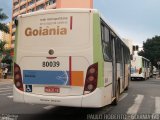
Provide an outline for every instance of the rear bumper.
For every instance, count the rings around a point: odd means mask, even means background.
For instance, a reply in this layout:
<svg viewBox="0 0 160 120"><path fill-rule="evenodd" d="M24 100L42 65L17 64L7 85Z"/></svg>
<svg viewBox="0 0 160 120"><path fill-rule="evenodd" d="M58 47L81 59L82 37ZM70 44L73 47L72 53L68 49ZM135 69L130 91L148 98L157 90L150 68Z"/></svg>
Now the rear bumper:
<svg viewBox="0 0 160 120"><path fill-rule="evenodd" d="M144 75L142 74L131 74L131 78L144 78Z"/></svg>
<svg viewBox="0 0 160 120"><path fill-rule="evenodd" d="M16 102L28 103L35 104L47 104L57 106L64 106L81 107L87 107L96 108L104 106L102 102L103 97L102 96L102 89L98 88L93 92L89 94L77 96L65 96L61 97L57 96L48 96L38 95L27 93L23 93L25 92L19 91L14 85L13 90L13 94L14 92L13 97L14 95L13 100Z"/></svg>

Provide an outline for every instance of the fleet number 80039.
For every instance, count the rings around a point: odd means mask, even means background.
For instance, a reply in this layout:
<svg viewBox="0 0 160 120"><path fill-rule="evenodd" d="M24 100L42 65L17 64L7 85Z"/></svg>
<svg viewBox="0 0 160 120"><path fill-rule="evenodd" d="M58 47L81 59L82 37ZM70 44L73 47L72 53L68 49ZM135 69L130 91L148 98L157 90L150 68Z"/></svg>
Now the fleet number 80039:
<svg viewBox="0 0 160 120"><path fill-rule="evenodd" d="M60 62L58 61L43 61L42 63L42 67L59 67L60 66Z"/></svg>

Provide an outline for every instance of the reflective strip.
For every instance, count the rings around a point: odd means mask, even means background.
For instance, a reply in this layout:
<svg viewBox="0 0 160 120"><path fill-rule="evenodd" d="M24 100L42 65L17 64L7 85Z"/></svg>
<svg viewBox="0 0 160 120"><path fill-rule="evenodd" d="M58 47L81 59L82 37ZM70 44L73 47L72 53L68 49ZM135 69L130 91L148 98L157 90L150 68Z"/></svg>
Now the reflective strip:
<svg viewBox="0 0 160 120"><path fill-rule="evenodd" d="M74 17L70 16L70 30L72 30L73 24L73 18Z"/></svg>
<svg viewBox="0 0 160 120"><path fill-rule="evenodd" d="M71 78L72 82L71 81L72 84L70 85L75 86L83 86L84 84L84 79L83 81L84 76L84 72L82 71L73 71L71 72L72 76Z"/></svg>
<svg viewBox="0 0 160 120"><path fill-rule="evenodd" d="M69 56L69 75L70 85L72 85L72 58L73 57Z"/></svg>

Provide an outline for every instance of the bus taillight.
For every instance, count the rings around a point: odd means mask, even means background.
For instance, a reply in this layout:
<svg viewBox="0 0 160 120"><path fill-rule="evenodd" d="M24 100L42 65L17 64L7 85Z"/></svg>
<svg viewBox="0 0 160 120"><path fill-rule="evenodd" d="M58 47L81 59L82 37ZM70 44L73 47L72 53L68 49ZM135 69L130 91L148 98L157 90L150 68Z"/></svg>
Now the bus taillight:
<svg viewBox="0 0 160 120"><path fill-rule="evenodd" d="M94 91L97 87L98 72L98 63L96 63L90 66L89 67L87 71L85 82L84 90L84 94L86 94Z"/></svg>
<svg viewBox="0 0 160 120"><path fill-rule="evenodd" d="M15 63L14 64L14 83L17 88L22 91L24 91L23 86L22 80L21 71L20 67Z"/></svg>
<svg viewBox="0 0 160 120"><path fill-rule="evenodd" d="M139 69L139 74L143 73L142 72L142 68Z"/></svg>

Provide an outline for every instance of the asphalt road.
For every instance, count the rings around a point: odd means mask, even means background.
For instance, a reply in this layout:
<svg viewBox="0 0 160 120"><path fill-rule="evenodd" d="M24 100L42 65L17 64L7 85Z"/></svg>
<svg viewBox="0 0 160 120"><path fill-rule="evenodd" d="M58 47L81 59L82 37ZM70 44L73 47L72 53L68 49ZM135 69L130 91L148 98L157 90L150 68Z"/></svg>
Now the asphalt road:
<svg viewBox="0 0 160 120"><path fill-rule="evenodd" d="M5 118L16 118L19 120L72 120L88 120L92 119L96 120L109 119L109 118L114 120L117 119L123 119L125 114L134 115L140 114L146 115L146 114L150 115L152 114L159 113L160 115L160 79L149 78L151 79L144 81L130 81L130 83L129 90L124 92L121 96L120 99L119 103L117 106L109 105L102 108L97 109L85 108L62 107L56 107L48 105L33 105L29 104L15 103L13 102L12 85L12 81L8 80L4 81L0 81L0 120ZM129 119L127 120L133 119L133 115L132 117L125 116L125 119ZM151 118L147 118L148 120ZM147 116L142 116L145 117ZM157 120L157 115L156 118ZM159 120L159 115L158 118Z"/></svg>

